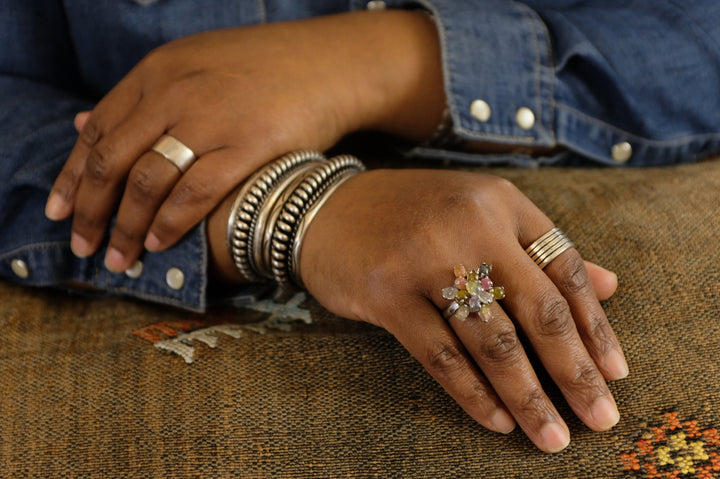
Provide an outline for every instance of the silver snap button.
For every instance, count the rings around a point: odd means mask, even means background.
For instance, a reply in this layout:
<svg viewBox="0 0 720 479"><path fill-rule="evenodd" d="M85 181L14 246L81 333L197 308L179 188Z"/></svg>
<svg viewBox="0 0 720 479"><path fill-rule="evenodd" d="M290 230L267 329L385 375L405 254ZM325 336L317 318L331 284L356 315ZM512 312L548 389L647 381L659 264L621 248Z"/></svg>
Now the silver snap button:
<svg viewBox="0 0 720 479"><path fill-rule="evenodd" d="M15 275L22 279L27 279L30 273L29 269L24 261L20 259L13 259L11 262L11 268Z"/></svg>
<svg viewBox="0 0 720 479"><path fill-rule="evenodd" d="M142 262L138 260L134 263L132 267L126 270L125 273L128 277L132 279L136 279L140 277L142 275L144 266Z"/></svg>
<svg viewBox="0 0 720 479"><path fill-rule="evenodd" d="M180 269L173 267L168 270L166 274L166 282L169 287L175 290L179 290L183 287L185 278L184 279L184 274Z"/></svg>
<svg viewBox="0 0 720 479"><path fill-rule="evenodd" d="M471 115L478 120L482 122L486 122L490 119L491 115L491 109L488 103L481 99L477 99L472 102L470 108Z"/></svg>
<svg viewBox="0 0 720 479"><path fill-rule="evenodd" d="M526 107L522 107L517 110L516 115L516 121L518 125L521 129L528 130L532 129L535 123L535 117L533 111Z"/></svg>
<svg viewBox="0 0 720 479"><path fill-rule="evenodd" d="M367 10L385 10L387 6L386 5L385 1L377 0L373 0L368 2L366 6Z"/></svg>
<svg viewBox="0 0 720 479"><path fill-rule="evenodd" d="M633 152L631 144L628 142L622 142L614 145L611 150L611 156L614 161L618 163L625 163L631 159Z"/></svg>

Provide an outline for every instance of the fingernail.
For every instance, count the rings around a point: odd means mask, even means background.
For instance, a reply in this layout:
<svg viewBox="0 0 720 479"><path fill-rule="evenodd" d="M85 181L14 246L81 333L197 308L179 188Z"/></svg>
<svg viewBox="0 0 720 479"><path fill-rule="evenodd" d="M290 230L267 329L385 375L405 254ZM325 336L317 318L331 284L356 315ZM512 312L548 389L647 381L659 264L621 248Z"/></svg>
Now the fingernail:
<svg viewBox="0 0 720 479"><path fill-rule="evenodd" d="M45 214L48 219L55 221L63 220L65 217L66 204L59 194L51 194L48 199L45 210Z"/></svg>
<svg viewBox="0 0 720 479"><path fill-rule="evenodd" d="M157 251L160 249L161 245L160 241L153 233L149 233L146 238L144 246L148 251Z"/></svg>
<svg viewBox="0 0 720 479"><path fill-rule="evenodd" d="M84 258L88 257L94 253L93 249L89 242L87 241L77 233L72 233L71 238L71 250L76 256L80 258Z"/></svg>
<svg viewBox="0 0 720 479"><path fill-rule="evenodd" d="M607 430L616 425L619 420L619 413L617 408L613 401L608 396L604 396L597 399L591 407L591 413L596 426L598 428L602 430Z"/></svg>
<svg viewBox="0 0 720 479"><path fill-rule="evenodd" d="M113 272L120 273L124 272L125 268L124 265L125 261L125 257L120 251L113 247L109 247L107 251L105 259L105 265L107 269Z"/></svg>
<svg viewBox="0 0 720 479"><path fill-rule="evenodd" d="M505 410L501 409L497 409L496 411L490 419L491 429L497 432L504 434L508 434L514 430L516 425L513 419Z"/></svg>
<svg viewBox="0 0 720 479"><path fill-rule="evenodd" d="M618 348L614 348L605 355L604 364L605 362L605 368L610 377L607 379L614 380L622 379L628 376L629 368L623 354Z"/></svg>
<svg viewBox="0 0 720 479"><path fill-rule="evenodd" d="M556 422L552 422L543 426L540 432L540 437L545 450L552 453L558 452L564 449L569 445L570 439L569 434L566 429L560 424Z"/></svg>

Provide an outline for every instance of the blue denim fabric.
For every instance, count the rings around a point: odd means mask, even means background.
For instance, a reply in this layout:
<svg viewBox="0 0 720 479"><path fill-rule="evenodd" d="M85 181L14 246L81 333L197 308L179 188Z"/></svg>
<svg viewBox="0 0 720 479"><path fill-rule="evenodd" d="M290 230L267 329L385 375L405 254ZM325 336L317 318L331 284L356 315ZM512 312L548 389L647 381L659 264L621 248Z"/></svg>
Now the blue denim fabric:
<svg viewBox="0 0 720 479"><path fill-rule="evenodd" d="M629 142L634 153L625 165L642 166L686 162L720 152L720 3L715 0L676 1L672 0L387 0L388 8L423 8L432 13L440 32L447 97L456 135L466 139L526 146L563 147L564 152L543 159L520 154L483 155L424 148L413 148L410 155L480 163L553 164L577 163L619 165L610 155L614 144ZM90 108L151 49L176 38L211 29L316 16L366 8L363 0L73 0L5 0L0 11L0 179L0 276L29 285L61 287L71 281L84 283L104 292L129 295L199 311L205 310L207 293L207 250L203 224L195 228L176 246L163 253L143 255L144 272L138 280L104 270L104 249L89 259L74 258L69 248L70 222L53 223L43 217L45 199L76 138L72 123L75 112ZM167 287L164 274L173 266L183 271L186 281L179 291ZM490 118L482 122L471 115L470 106L475 99L483 99L491 108ZM514 118L520 107L529 108L535 115L535 124L525 131ZM31 272L27 279L18 278L10 269L13 259L23 260Z"/></svg>

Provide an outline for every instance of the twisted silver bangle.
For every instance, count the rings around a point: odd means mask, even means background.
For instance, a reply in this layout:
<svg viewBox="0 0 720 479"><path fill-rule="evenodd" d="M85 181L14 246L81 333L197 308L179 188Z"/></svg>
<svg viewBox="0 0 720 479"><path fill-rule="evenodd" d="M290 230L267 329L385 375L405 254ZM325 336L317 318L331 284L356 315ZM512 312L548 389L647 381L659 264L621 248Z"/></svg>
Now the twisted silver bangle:
<svg viewBox="0 0 720 479"><path fill-rule="evenodd" d="M309 209L318 201L327 190L333 184L349 170L362 171L365 167L356 157L349 155L339 155L317 166L297 185L284 203L278 218L272 228L272 240L270 246L270 256L272 272L275 280L280 283L288 282L292 274L290 269L298 226L300 222Z"/></svg>
<svg viewBox="0 0 720 479"><path fill-rule="evenodd" d="M238 194L232 206L228 221L226 242L229 252L238 271L249 281L257 281L264 279L257 272L257 266L250 252L256 249L255 242L256 236L255 232L258 227L258 217L268 200L276 190L282 191L277 187L288 175L304 164L310 161L324 161L325 157L320 153L312 151L298 151L286 155L276 160L253 175L245 184Z"/></svg>

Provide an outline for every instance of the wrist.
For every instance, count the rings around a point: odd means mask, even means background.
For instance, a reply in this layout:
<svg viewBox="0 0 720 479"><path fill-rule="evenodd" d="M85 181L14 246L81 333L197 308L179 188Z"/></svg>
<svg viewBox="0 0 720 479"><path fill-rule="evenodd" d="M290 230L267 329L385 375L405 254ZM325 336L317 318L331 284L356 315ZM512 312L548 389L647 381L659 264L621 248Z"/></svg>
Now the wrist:
<svg viewBox="0 0 720 479"><path fill-rule="evenodd" d="M357 20L361 25L357 30L366 40L358 39L356 43L360 48L353 60L358 69L355 78L359 79L354 100L357 106L353 111L362 112L354 119L355 123L353 130L371 130L384 132L419 142L429 139L437 129L446 103L443 82L440 44L436 27L431 17L419 11L389 10L358 13Z"/></svg>

